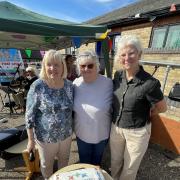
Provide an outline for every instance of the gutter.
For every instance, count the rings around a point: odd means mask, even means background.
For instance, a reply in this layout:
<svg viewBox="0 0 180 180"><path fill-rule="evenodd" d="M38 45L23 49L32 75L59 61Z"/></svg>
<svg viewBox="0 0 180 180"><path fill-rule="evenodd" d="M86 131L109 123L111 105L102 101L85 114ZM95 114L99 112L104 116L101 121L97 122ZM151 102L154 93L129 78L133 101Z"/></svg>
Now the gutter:
<svg viewBox="0 0 180 180"><path fill-rule="evenodd" d="M136 15L125 18L120 19L113 21L109 21L105 23L100 24L103 25L107 25L109 29L110 28L121 26L125 26L140 23L151 22L155 20L156 19L164 17L168 17L180 14L180 4L176 5L176 11L174 11L170 12L170 7L163 8L158 10L152 11L147 12L139 14L139 17L136 17Z"/></svg>

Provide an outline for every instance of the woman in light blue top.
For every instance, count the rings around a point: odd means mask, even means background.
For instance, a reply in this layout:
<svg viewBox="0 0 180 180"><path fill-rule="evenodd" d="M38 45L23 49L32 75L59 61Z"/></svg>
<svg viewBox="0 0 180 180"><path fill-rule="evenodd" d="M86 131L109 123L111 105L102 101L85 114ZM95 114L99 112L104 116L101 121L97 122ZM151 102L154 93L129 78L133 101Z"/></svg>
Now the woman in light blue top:
<svg viewBox="0 0 180 180"><path fill-rule="evenodd" d="M111 111L110 113L111 108L113 88L112 80L106 77L99 74L99 61L97 55L92 51L86 51L79 55L77 59L77 65L79 72L81 76L73 81L74 86L74 107L75 133L77 137L77 142L79 155L81 163L87 163L96 165L100 165L103 153L109 138L111 123Z"/></svg>
<svg viewBox="0 0 180 180"><path fill-rule="evenodd" d="M40 78L32 84L27 96L26 119L26 125L28 136L28 142L27 149L29 152L35 148L35 142L39 151L41 167L42 174L45 179L49 178L53 173L53 165L55 156L58 157L59 163L59 168L66 166L68 163L69 158L71 141L72 129L72 118L73 96L73 87L71 82L65 79L67 74L66 64L61 55L59 51L49 50L45 55L43 59L41 72L40 73Z"/></svg>

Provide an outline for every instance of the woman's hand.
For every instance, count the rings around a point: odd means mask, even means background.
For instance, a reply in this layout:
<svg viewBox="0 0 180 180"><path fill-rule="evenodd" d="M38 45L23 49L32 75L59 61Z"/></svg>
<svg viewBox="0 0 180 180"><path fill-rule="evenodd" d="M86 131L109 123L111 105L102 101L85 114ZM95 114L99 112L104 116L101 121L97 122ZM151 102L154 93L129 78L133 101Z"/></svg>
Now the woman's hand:
<svg viewBox="0 0 180 180"><path fill-rule="evenodd" d="M157 110L155 108L151 108L150 111L150 117L154 116L158 114Z"/></svg>
<svg viewBox="0 0 180 180"><path fill-rule="evenodd" d="M150 117L158 114L161 113L165 112L167 110L167 106L165 100L164 99L155 104L154 105L150 110Z"/></svg>
<svg viewBox="0 0 180 180"><path fill-rule="evenodd" d="M28 139L27 150L30 154L31 149L34 153L35 151L35 144L34 140L29 140Z"/></svg>

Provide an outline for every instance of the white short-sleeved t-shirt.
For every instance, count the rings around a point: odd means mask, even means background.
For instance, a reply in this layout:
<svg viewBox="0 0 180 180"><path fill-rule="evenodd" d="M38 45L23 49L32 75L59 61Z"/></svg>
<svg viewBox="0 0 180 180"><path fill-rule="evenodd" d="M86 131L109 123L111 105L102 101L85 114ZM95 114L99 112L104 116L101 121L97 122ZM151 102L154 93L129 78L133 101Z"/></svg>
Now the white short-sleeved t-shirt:
<svg viewBox="0 0 180 180"><path fill-rule="evenodd" d="M75 113L74 119L75 121L75 133L77 137L84 141L88 143L98 143L103 140L109 138L110 129L111 123L111 109L113 90L113 85L112 80L101 75L98 75L98 77L94 82L90 83L86 83L84 82L82 77L80 77L74 80L73 85L74 83L74 107L73 109Z"/></svg>

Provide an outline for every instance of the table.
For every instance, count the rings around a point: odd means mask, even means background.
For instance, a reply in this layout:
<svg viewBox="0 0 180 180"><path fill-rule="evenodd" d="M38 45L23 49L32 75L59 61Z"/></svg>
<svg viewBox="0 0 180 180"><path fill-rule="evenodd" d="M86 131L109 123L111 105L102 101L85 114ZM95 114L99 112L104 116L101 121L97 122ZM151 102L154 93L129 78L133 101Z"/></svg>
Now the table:
<svg viewBox="0 0 180 180"><path fill-rule="evenodd" d="M79 163L81 164L73 164L65 167L55 172L49 179L50 180L54 180L58 174L71 171L81 169L91 168L100 169L105 179L106 180L113 180L111 176L104 170L102 169L98 166L93 165L89 164Z"/></svg>

